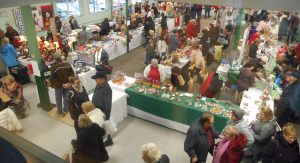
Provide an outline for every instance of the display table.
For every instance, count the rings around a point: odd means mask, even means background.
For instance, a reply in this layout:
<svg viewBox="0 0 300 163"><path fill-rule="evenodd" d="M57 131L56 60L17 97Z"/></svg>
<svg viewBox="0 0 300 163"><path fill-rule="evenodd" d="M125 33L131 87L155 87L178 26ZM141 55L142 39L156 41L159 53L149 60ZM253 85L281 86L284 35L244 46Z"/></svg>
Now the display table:
<svg viewBox="0 0 300 163"><path fill-rule="evenodd" d="M116 124L120 122L126 117L127 117L127 94L123 92L115 90L112 90L112 105L111 116ZM90 94L89 96L90 100L92 100L93 94Z"/></svg>
<svg viewBox="0 0 300 163"><path fill-rule="evenodd" d="M125 93L125 89L127 89L127 87L123 84L126 83L131 84L135 83L135 79L131 77L127 76L125 76L125 81L121 84L117 84L112 82L111 80L108 82L111 88L111 89L123 92Z"/></svg>
<svg viewBox="0 0 300 163"><path fill-rule="evenodd" d="M143 93L139 93L135 86L127 89L125 91L128 95L128 113L132 115L158 124L181 132L186 133L189 127L195 119L196 119L205 111L210 111L210 105L205 109L204 105L208 103L213 101L212 99L204 98L200 101L200 105L195 109L195 98L192 94L192 100L193 104L191 105L186 104L186 100L188 99L188 96L182 96L182 102L172 101L164 99L159 96L159 97L152 95ZM224 108L222 113L218 115L214 114L215 121L214 125L217 130L221 132L224 128L228 119L223 114L231 115L231 108L239 108L236 105L226 106L225 102L217 101L215 102L219 104Z"/></svg>
<svg viewBox="0 0 300 163"><path fill-rule="evenodd" d="M249 124L255 120L256 120L257 115L260 111L260 109L262 101L260 98L263 94L263 91L259 89L251 87L248 91L244 91L243 96L243 97L240 104L240 108L246 111L246 116L245 114L244 118L248 123ZM274 101L270 95L270 101L269 99L266 103L266 106L270 108L270 109L274 111Z"/></svg>

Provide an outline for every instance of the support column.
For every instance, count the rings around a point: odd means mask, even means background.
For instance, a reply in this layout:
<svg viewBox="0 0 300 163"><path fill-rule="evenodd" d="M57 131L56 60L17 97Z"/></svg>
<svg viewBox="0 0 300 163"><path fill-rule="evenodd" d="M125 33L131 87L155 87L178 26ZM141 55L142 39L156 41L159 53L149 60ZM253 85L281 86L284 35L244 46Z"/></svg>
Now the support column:
<svg viewBox="0 0 300 163"><path fill-rule="evenodd" d="M126 23L125 21L126 25L126 38L127 42L126 40L127 44L126 43L127 46L127 54L129 51L129 40L130 42L129 35L129 31L128 22L127 24L129 15L128 8L128 0L126 0L126 9L125 7L126 11L126 18L125 19Z"/></svg>
<svg viewBox="0 0 300 163"><path fill-rule="evenodd" d="M240 40L241 36L240 38L242 27L242 23L244 19L244 9L240 8L242 9L239 9L239 15L236 20L235 34L233 45L233 50L237 50L238 48L238 47Z"/></svg>
<svg viewBox="0 0 300 163"><path fill-rule="evenodd" d="M22 6L20 7L22 14L24 26L30 53L31 53L32 59L38 63L39 69L40 70L42 70L42 63L40 55L39 47L38 45L37 38L34 27L34 22L32 16L32 10L30 5L25 5L27 6ZM41 72L41 77L35 76L36 85L37 85L38 94L40 102L39 106L46 111L50 111L52 109L51 106L47 88L46 87L44 83L45 79L43 70L39 72Z"/></svg>

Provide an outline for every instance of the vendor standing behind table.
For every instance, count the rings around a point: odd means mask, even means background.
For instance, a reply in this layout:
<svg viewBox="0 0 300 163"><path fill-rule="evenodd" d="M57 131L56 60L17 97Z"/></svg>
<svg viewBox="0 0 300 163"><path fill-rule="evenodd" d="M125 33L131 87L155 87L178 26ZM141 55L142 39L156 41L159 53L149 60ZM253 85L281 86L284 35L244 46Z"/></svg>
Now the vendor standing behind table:
<svg viewBox="0 0 300 163"><path fill-rule="evenodd" d="M50 74L50 79L51 87L54 88L55 92L55 97L57 109L57 116L62 117L64 117L66 112L68 112L69 104L68 106L67 93L67 88L69 88L71 84L69 82L69 77L74 76L74 72L70 64L62 61L62 57L60 53L56 53L55 52L54 57L55 62L51 64L50 70L51 76ZM63 101L63 106L62 103L62 99Z"/></svg>
<svg viewBox="0 0 300 163"><path fill-rule="evenodd" d="M90 36L89 37L89 33L90 32L86 31L86 26L82 26L82 31L78 32L78 34L77 38L80 45L84 45L89 42Z"/></svg>
<svg viewBox="0 0 300 163"><path fill-rule="evenodd" d="M74 17L75 16L70 16L69 21L70 26L72 30L79 29L80 29L80 27L77 21Z"/></svg>
<svg viewBox="0 0 300 163"><path fill-rule="evenodd" d="M260 45L260 39L256 39L253 44L250 45L249 50L249 57L250 59L254 59L257 58L257 54L259 43Z"/></svg>
<svg viewBox="0 0 300 163"><path fill-rule="evenodd" d="M207 158L208 153L213 154L215 143L215 139L219 138L219 134L213 126L214 121L214 117L211 113L207 112L203 112L200 118L197 118L192 124L189 129L188 129L186 138L184 144L184 149L185 151L188 155L190 157L191 163L205 163Z"/></svg>
<svg viewBox="0 0 300 163"><path fill-rule="evenodd" d="M249 89L249 88L255 84L255 74L253 73L254 67L255 66L249 63L248 62L240 72L239 77L237 81L238 89L239 92L242 92Z"/></svg>
<svg viewBox="0 0 300 163"><path fill-rule="evenodd" d="M164 66L163 66L159 64L157 59L152 59L150 64L145 68L144 73L144 77L150 78L152 82L153 81L159 81L163 83L165 80L165 73Z"/></svg>
<svg viewBox="0 0 300 163"><path fill-rule="evenodd" d="M101 29L99 35L101 36L108 35L111 29L110 27L108 18L105 18L101 23Z"/></svg>
<svg viewBox="0 0 300 163"><path fill-rule="evenodd" d="M92 99L92 103L98 108L105 114L105 119L108 120L110 119L111 110L112 106L112 90L107 81L107 78L105 73L99 71L91 78L94 79L96 81L97 85L96 85ZM106 143L105 141L105 146L109 146L113 145L113 142L110 135L109 134Z"/></svg>
<svg viewBox="0 0 300 163"><path fill-rule="evenodd" d="M100 44L96 46L95 57L95 66L101 65L104 64L108 64L109 62L109 56L107 52L103 49L103 44Z"/></svg>
<svg viewBox="0 0 300 163"><path fill-rule="evenodd" d="M2 59L5 65L6 66L8 67L10 74L14 76L15 78L15 74L11 72L13 68L18 66L19 64L17 60L17 53L15 48L9 43L9 39L8 38L4 38L2 44L3 42L2 50L1 48Z"/></svg>

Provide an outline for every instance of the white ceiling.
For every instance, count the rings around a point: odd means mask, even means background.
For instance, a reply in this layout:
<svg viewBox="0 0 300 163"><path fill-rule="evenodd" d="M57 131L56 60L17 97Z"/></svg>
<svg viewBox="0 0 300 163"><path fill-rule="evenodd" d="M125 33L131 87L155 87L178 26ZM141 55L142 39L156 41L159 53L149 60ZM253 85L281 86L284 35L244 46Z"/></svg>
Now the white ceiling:
<svg viewBox="0 0 300 163"><path fill-rule="evenodd" d="M164 1L168 1L179 2L195 4L195 3L200 4L205 4L223 6L229 7L244 8L263 9L278 11L289 11L291 12L296 11L300 11L300 0L162 0Z"/></svg>

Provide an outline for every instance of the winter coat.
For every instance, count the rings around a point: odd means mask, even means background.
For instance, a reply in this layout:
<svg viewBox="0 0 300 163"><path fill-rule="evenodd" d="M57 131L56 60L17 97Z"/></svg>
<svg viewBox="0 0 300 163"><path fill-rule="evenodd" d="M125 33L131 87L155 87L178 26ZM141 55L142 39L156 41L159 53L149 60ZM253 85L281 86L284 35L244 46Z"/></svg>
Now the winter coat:
<svg viewBox="0 0 300 163"><path fill-rule="evenodd" d="M292 96L289 100L290 107L292 111L298 114L300 114L300 83L298 83L296 88L295 91L294 96Z"/></svg>
<svg viewBox="0 0 300 163"><path fill-rule="evenodd" d="M55 89L59 88L63 88L63 84L65 84L69 82L69 79L67 79L71 76L74 76L74 72L70 64L66 62L53 62L55 63L51 64L50 73L51 73L50 78L51 86Z"/></svg>
<svg viewBox="0 0 300 163"><path fill-rule="evenodd" d="M245 151L251 147L251 146L254 142L254 138L250 131L250 130L245 120L242 119L238 121L234 121L230 120L228 121L226 126L225 128L229 126L234 126L239 129L240 133L244 134L247 138L247 143L246 147L244 151Z"/></svg>
<svg viewBox="0 0 300 163"><path fill-rule="evenodd" d="M284 138L283 134L282 132L278 132L274 139L267 145L263 152L262 157L262 163L298 163L300 162L299 149L299 145L297 140L293 143L292 144L288 144Z"/></svg>
<svg viewBox="0 0 300 163"><path fill-rule="evenodd" d="M77 136L77 139L74 144L76 150L77 150L81 153L99 162L103 162L107 161L109 157L107 152L104 146L103 139L104 134L105 136L105 130L97 125L98 124L93 123L90 127L86 128L81 128Z"/></svg>
<svg viewBox="0 0 300 163"><path fill-rule="evenodd" d="M208 139L207 134L202 125L200 122L200 118L197 118L193 123L188 130L186 138L184 144L184 148L185 152L189 155L190 158L194 157L196 155L199 161L205 162L207 158L207 155L210 149L208 142ZM214 138L218 138L219 137L219 133L216 131L214 127L211 127L211 131ZM213 142L213 146L215 143L216 142Z"/></svg>
<svg viewBox="0 0 300 163"><path fill-rule="evenodd" d="M178 39L174 33L172 33L171 35L170 33L169 46L169 53L170 53L177 50L178 47L179 49L179 45L180 43Z"/></svg>
<svg viewBox="0 0 300 163"><path fill-rule="evenodd" d="M258 45L257 47L257 45L253 43L253 44L250 45L249 52L249 58L253 58L251 59L257 58Z"/></svg>
<svg viewBox="0 0 300 163"><path fill-rule="evenodd" d="M243 154L243 150L247 143L247 139L245 135L241 134L237 136L236 135L235 139L231 140L226 150L223 154L221 158L220 163L239 163L241 159Z"/></svg>
<svg viewBox="0 0 300 163"><path fill-rule="evenodd" d="M145 64L147 65L151 63L151 60L155 58L156 54L155 49L152 47L148 45L146 48L146 57Z"/></svg>
<svg viewBox="0 0 300 163"><path fill-rule="evenodd" d="M197 31L196 26L193 22L189 22L187 26L187 37L191 39L192 37L195 38L197 34Z"/></svg>
<svg viewBox="0 0 300 163"><path fill-rule="evenodd" d="M2 55L2 59L5 65L10 68L10 67L14 67L20 64L18 63L17 58L17 53L15 48L10 44L6 44L2 47L1 51Z"/></svg>
<svg viewBox="0 0 300 163"><path fill-rule="evenodd" d="M106 81L105 83L101 85L97 85L94 91L94 93L92 99L92 103L104 113L106 117L107 120L108 118L109 120L111 111L112 103L112 90L108 83Z"/></svg>
<svg viewBox="0 0 300 163"><path fill-rule="evenodd" d="M158 162L156 163L170 163L169 157L167 155L163 154L163 156L162 154Z"/></svg>
<svg viewBox="0 0 300 163"><path fill-rule="evenodd" d="M161 27L164 31L165 30L168 28L167 22L167 18L165 15L161 20Z"/></svg>
<svg viewBox="0 0 300 163"><path fill-rule="evenodd" d="M272 135L274 135L276 131L276 124L272 120L268 122L264 123L259 120L256 120L252 125L251 131L255 140L253 145L251 146L250 150L252 154L257 155L261 153L266 145L270 142Z"/></svg>
<svg viewBox="0 0 300 163"><path fill-rule="evenodd" d="M80 92L76 91L72 86L68 89L67 97L69 104L69 110L71 118L75 121L77 121L79 117L80 114L83 114L82 108L81 106L83 102L89 101L89 98L87 93L84 87L82 87L82 92Z"/></svg>
<svg viewBox="0 0 300 163"><path fill-rule="evenodd" d="M74 19L73 21L71 20L69 20L69 23L72 30L79 29L80 29L80 27L77 21L77 20Z"/></svg>

